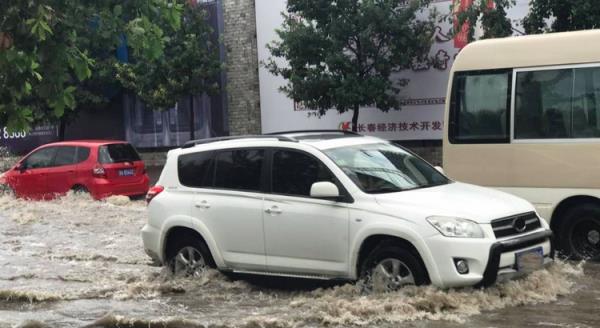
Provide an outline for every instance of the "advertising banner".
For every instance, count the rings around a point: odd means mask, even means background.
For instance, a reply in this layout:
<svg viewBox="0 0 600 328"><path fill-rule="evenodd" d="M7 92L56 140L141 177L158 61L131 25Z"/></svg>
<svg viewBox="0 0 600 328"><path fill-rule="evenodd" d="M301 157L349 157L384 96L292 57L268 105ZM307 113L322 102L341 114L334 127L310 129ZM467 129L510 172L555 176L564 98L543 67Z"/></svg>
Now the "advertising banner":
<svg viewBox="0 0 600 328"><path fill-rule="evenodd" d="M376 108L361 108L359 118L358 131L363 134L372 135L391 140L438 140L442 138L444 107L450 69L455 57L463 46L462 42L456 42L449 34L453 24L445 20L436 24L434 40L430 53L430 60L413 63L412 68L396 74L391 78L399 81L405 78L408 82L399 95L402 106L400 110L391 110L385 113ZM261 63L259 72L260 84L260 97L263 133L268 133L289 130L332 129L347 129L351 127L352 111L340 115L335 109L329 110L326 115L319 117L318 113L296 104L278 89L287 83L282 77L272 75ZM286 10L286 0L256 0L258 52L259 61L264 64L271 56L266 45L277 38L276 31L283 22L282 12ZM452 0L433 1L429 8L421 13L421 17L427 17L434 8L440 15L449 15ZM520 18L526 13L527 1L518 1L516 6L508 13L514 18ZM469 4L473 0L464 0L459 3Z"/></svg>
<svg viewBox="0 0 600 328"><path fill-rule="evenodd" d="M28 132L23 131L17 132L10 132L5 126L0 126L0 145L8 148L11 153L18 154L26 153L32 150L38 146L46 143L53 142L58 140L58 130L56 126L52 125L45 126L39 126L34 128Z"/></svg>

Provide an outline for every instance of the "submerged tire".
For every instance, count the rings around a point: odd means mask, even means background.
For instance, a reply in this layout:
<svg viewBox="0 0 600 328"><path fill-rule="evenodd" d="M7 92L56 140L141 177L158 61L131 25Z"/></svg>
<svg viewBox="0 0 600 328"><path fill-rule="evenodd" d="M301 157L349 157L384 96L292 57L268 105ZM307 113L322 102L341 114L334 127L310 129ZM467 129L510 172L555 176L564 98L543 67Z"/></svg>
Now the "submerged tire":
<svg viewBox="0 0 600 328"><path fill-rule="evenodd" d="M89 191L85 186L81 185L76 185L71 188L71 190L76 194L88 194L89 192Z"/></svg>
<svg viewBox="0 0 600 328"><path fill-rule="evenodd" d="M410 251L392 242L382 242L371 251L363 262L360 268L360 278L364 283L367 290L377 292L384 292L397 291L403 287L413 285L417 286L430 284L426 269L421 262L419 258Z"/></svg>
<svg viewBox="0 0 600 328"><path fill-rule="evenodd" d="M7 184L0 184L0 195L4 195L15 196L15 193L13 189Z"/></svg>
<svg viewBox="0 0 600 328"><path fill-rule="evenodd" d="M216 268L213 259L207 246L202 240L188 236L184 236L173 241L167 252L167 264L170 270L175 276L196 277L201 276L208 268Z"/></svg>
<svg viewBox="0 0 600 328"><path fill-rule="evenodd" d="M575 260L600 259L600 206L593 204L585 204L572 208L566 212L561 226L558 232L559 236L561 250L567 258Z"/></svg>

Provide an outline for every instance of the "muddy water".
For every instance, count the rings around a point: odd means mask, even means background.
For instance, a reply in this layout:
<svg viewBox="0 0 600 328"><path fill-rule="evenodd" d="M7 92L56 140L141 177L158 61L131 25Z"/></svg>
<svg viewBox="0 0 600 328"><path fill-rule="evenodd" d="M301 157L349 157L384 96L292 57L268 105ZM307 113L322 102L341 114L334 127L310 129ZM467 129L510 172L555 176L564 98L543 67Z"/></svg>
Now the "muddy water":
<svg viewBox="0 0 600 328"><path fill-rule="evenodd" d="M211 271L199 280L174 279L158 267L154 267L143 252L139 231L145 220L145 206L143 202L131 202L125 198L116 197L104 202L95 202L83 196L71 195L51 202L29 202L0 195L0 327L296 327L345 326L384 327L512 327L525 326L600 327L600 264L558 263L545 271L537 272L524 279L507 283L485 290L440 291L434 288L408 288L398 293L363 295L355 285L333 285L296 280L229 277Z"/></svg>

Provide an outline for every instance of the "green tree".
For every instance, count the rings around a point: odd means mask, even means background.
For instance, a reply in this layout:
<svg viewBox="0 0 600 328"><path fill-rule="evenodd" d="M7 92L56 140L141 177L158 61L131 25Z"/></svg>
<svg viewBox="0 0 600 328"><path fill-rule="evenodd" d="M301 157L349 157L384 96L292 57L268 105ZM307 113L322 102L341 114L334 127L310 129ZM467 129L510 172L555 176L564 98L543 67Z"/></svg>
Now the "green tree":
<svg viewBox="0 0 600 328"><path fill-rule="evenodd" d="M180 28L172 33L165 42L164 55L158 60L150 62L137 60L126 64L119 64L117 77L127 89L131 90L135 93L150 107L154 109L165 109L172 108L176 102L186 96L204 94L215 94L219 92L218 76L222 66L219 55L219 46L217 36L213 30L206 22L206 12L201 5L190 4L186 6L181 17ZM195 139L193 98L189 96L190 138Z"/></svg>
<svg viewBox="0 0 600 328"><path fill-rule="evenodd" d="M530 11L523 23L526 33L531 34L536 34L546 32L559 32L590 29L594 29L600 27L600 7L597 0L532 0L530 4Z"/></svg>
<svg viewBox="0 0 600 328"><path fill-rule="evenodd" d="M494 38L511 36L513 32L511 21L507 16L506 10L515 4L515 0L474 0L472 4L460 11L455 1L451 6L451 14L449 17L453 24L455 19L458 24L454 24L454 33L460 32L465 23L468 24L467 37L468 42L475 41L475 28L479 22L483 30L482 39Z"/></svg>
<svg viewBox="0 0 600 328"><path fill-rule="evenodd" d="M76 109L104 102L106 89L127 81L115 79L121 67L115 57L116 49L126 41L132 63L146 63L149 67L158 66L168 58L166 52L176 47L186 54L196 48L202 48L204 39L200 36L195 45L191 40L193 33L181 34L180 30L193 28L203 31L208 29L206 22L189 18L193 24L184 24L183 14L186 2L196 2L181 0L113 0L91 1L67 0L4 0L0 10L0 125L6 125L12 130L23 130L42 122L58 122L76 115ZM173 69L152 76L153 80L145 83L141 89L129 84L133 92L143 97L146 90L161 90L162 80L181 80L181 75L186 75L196 82L199 76L214 74L200 70L184 71ZM166 90L162 98L175 100L180 91L175 88ZM176 67L176 60L172 60L172 67Z"/></svg>
<svg viewBox="0 0 600 328"><path fill-rule="evenodd" d="M422 59L428 54L433 34L433 24L431 20L418 20L416 15L429 1L375 0L345 0L339 1L317 0L288 0L283 26L277 31L280 41L273 42L269 47L272 56L266 65L270 72L286 79L287 83L281 90L293 100L318 111L321 116L334 107L339 113L353 111L352 128L356 132L360 106L374 106L383 111L400 108L398 96L402 86L389 79L392 73L409 67L416 58ZM282 65L280 59L284 59L286 63Z"/></svg>

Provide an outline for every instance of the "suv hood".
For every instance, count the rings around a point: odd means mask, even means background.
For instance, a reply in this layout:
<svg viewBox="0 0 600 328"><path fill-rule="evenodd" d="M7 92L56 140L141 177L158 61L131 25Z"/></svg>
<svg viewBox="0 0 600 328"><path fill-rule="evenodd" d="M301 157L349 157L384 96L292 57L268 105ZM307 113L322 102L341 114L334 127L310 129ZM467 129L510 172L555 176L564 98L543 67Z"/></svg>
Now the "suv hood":
<svg viewBox="0 0 600 328"><path fill-rule="evenodd" d="M375 200L383 207L396 213L408 212L419 213L426 217L433 216L449 216L467 219L480 223L490 223L492 220L518 214L535 211L534 207L523 199L494 189L456 182L446 185L386 194L375 195Z"/></svg>

